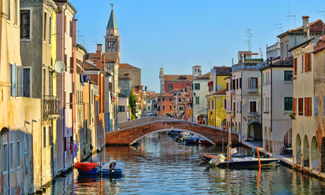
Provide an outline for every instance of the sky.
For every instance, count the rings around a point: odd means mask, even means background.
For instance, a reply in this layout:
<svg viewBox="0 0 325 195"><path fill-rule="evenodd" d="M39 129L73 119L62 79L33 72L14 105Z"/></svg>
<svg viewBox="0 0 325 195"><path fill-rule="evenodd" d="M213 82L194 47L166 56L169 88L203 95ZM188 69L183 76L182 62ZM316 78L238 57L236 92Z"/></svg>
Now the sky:
<svg viewBox="0 0 325 195"><path fill-rule="evenodd" d="M111 10L110 2L114 4L114 12L119 30L120 38L120 55L121 63L128 63L142 69L142 84L150 90L159 91L159 70L162 65L166 74L191 74L193 65L201 65L203 73L209 72L213 66L232 66L232 57L237 63L237 51L242 50L248 50L248 29L251 29L251 51L256 52L262 50L265 58L265 50L267 45L274 44L277 40L276 36L289 29L295 28L302 25L302 15L310 15L310 22L320 19L325 20L325 0L319 0L195 0L89 0L69 0L77 10L76 18L78 19L78 43L85 46L89 52L94 52L98 43L104 44L104 37L106 33L106 27Z"/></svg>

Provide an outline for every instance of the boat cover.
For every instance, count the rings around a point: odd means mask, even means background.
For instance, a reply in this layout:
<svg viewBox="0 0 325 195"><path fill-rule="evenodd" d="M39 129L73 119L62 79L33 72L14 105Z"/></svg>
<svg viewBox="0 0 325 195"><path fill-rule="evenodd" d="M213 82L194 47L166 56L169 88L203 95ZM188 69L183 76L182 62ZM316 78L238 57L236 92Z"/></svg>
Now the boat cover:
<svg viewBox="0 0 325 195"><path fill-rule="evenodd" d="M76 169L86 172L90 171L94 168L98 166L98 163L90 162L78 162L74 164L74 168L78 168Z"/></svg>

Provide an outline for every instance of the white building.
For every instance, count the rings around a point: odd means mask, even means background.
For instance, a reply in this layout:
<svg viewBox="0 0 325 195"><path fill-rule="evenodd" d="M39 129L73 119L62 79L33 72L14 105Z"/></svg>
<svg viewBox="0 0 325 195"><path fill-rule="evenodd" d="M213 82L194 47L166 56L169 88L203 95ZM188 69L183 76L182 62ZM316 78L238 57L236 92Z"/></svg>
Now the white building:
<svg viewBox="0 0 325 195"><path fill-rule="evenodd" d="M206 97L209 93L208 83L210 78L210 72L206 74L202 75L201 72L201 66L193 66L192 70L193 80L193 94L192 92L193 98L193 122L201 121L205 119L207 115L208 110L207 105L207 99Z"/></svg>
<svg viewBox="0 0 325 195"><path fill-rule="evenodd" d="M232 130L240 133L243 140L251 140L262 141L261 110L261 78L261 73L259 69L264 59L256 58L251 57L259 54L249 51L238 51L238 64L232 65L232 74L231 89L232 97L231 95L232 107L232 120L231 124Z"/></svg>

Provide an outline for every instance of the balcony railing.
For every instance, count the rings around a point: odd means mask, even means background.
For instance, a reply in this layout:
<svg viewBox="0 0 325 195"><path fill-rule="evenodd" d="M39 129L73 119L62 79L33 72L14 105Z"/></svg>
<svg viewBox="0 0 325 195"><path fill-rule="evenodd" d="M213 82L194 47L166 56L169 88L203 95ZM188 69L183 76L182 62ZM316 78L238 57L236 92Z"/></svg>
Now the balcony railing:
<svg viewBox="0 0 325 195"><path fill-rule="evenodd" d="M43 102L43 117L45 120L51 118L59 117L59 103L58 99L55 96L49 95L45 96L44 95Z"/></svg>
<svg viewBox="0 0 325 195"><path fill-rule="evenodd" d="M260 117L259 113L255 112L250 112L248 115L248 119L253 119L258 120Z"/></svg>
<svg viewBox="0 0 325 195"><path fill-rule="evenodd" d="M248 93L253 94L254 94L258 93L259 89L257 88L248 88Z"/></svg>

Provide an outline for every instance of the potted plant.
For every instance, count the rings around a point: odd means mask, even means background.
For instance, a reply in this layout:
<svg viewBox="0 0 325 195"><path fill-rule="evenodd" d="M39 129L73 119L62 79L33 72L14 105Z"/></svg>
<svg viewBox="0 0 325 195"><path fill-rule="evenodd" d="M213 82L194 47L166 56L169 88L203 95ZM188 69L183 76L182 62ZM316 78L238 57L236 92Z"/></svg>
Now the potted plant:
<svg viewBox="0 0 325 195"><path fill-rule="evenodd" d="M290 112L289 117L294 120L295 118L295 116L292 112L291 114Z"/></svg>

